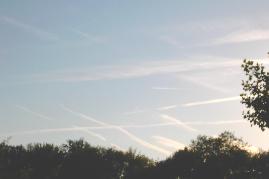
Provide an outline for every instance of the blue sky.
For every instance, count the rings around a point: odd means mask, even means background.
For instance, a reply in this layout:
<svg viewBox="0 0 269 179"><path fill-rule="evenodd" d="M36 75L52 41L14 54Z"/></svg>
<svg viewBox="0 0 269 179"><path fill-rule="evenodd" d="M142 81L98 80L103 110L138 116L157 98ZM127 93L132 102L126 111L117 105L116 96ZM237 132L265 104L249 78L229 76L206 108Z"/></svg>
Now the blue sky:
<svg viewBox="0 0 269 179"><path fill-rule="evenodd" d="M267 56L269 37L268 9L269 5L268 1L229 1L213 1L207 0L199 2L187 0L153 1L62 1L9 1L1 0L0 5L0 127L0 140L12 135L11 144L26 144L30 142L47 142L59 144L69 139L77 139L82 137L94 145L111 146L124 150L132 147L144 154L157 159L163 158L186 145L199 134L216 135L225 130L230 130L254 146L268 149L268 131L262 132L256 127L250 127L249 123L243 120L241 115L243 108L238 97L241 92L241 81L243 77L240 67L241 62L245 58L269 60Z"/></svg>

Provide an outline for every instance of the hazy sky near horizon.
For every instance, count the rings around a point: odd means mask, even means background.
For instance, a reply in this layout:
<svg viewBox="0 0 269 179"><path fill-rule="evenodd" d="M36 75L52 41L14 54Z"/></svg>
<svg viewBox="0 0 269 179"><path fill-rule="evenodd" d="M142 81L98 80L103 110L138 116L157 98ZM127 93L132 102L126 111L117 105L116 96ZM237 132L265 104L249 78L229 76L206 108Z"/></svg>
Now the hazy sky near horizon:
<svg viewBox="0 0 269 179"><path fill-rule="evenodd" d="M241 115L243 107L240 103L241 81L244 77L240 68L243 58L269 60L267 56L269 37L269 2L264 0L253 1L247 0L205 1L183 0L165 0L107 1L87 0L68 1L58 0L38 1L34 0L18 1L1 0L0 8L0 140L12 135L11 144L25 144L31 142L50 142L58 144L70 139L83 138L94 145L111 146L124 150L133 147L142 153L155 158L162 158L187 145L199 134L216 135L225 130L231 131L254 146L268 149L269 131L262 132L256 127L250 127L249 123L243 120Z"/></svg>

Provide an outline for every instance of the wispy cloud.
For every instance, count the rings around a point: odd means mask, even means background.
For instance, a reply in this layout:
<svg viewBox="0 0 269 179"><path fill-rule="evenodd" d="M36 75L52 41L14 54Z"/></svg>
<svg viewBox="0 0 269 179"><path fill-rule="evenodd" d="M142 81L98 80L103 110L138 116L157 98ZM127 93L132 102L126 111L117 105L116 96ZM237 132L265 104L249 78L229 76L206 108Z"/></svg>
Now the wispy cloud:
<svg viewBox="0 0 269 179"><path fill-rule="evenodd" d="M223 87L224 86L219 86L202 79L201 77L197 77L197 78L189 76L183 75L181 75L178 77L182 80L184 80L192 83L206 88L211 90L223 93L226 93L230 91L228 89Z"/></svg>
<svg viewBox="0 0 269 179"><path fill-rule="evenodd" d="M134 65L123 65L113 66L93 67L89 69L64 70L60 71L49 72L45 74L38 74L32 76L32 80L36 81L59 82L76 82L87 81L106 80L127 79L143 77L154 75L166 75L170 74L187 72L192 71L200 71L212 69L226 68L235 66L239 66L243 62L239 59L237 60L225 59L221 61L216 61L217 57L214 58L210 57L199 57L199 61L195 60L184 60L160 61L158 62L154 61L142 63Z"/></svg>
<svg viewBox="0 0 269 179"><path fill-rule="evenodd" d="M171 116L164 114L165 115L161 115L161 118L166 120L172 122L179 127L184 128L189 131L193 132L197 132L198 130L194 128L193 128L185 123L184 123L177 119Z"/></svg>
<svg viewBox="0 0 269 179"><path fill-rule="evenodd" d="M89 41L90 43L99 44L103 44L107 43L107 38L106 38L102 36L92 35L88 33L80 31L81 30L73 29L74 34L75 33L84 39Z"/></svg>
<svg viewBox="0 0 269 179"><path fill-rule="evenodd" d="M157 110L162 111L173 109L177 108L179 106L177 105L167 105L169 106L164 106L157 108Z"/></svg>
<svg viewBox="0 0 269 179"><path fill-rule="evenodd" d="M163 91L162 90L169 91L172 90L170 91L180 90L184 88L180 88L166 87L152 87L152 90L159 90Z"/></svg>
<svg viewBox="0 0 269 179"><path fill-rule="evenodd" d="M140 114L146 112L146 110L135 109L135 110L127 112L125 112L122 114L128 116L131 115Z"/></svg>
<svg viewBox="0 0 269 179"><path fill-rule="evenodd" d="M21 110L23 110L23 111L31 114L38 117L39 118L50 121L53 120L53 119L45 115L34 111L26 107L18 105L15 105L15 107Z"/></svg>
<svg viewBox="0 0 269 179"><path fill-rule="evenodd" d="M166 150L152 144L138 137L122 127L114 125L111 125L107 123L100 121L88 116L88 115L83 114L70 109L71 108L64 107L63 109L83 119L85 119L100 125L104 127L110 127L117 130L121 132L127 136L132 140L138 143L143 146L151 149L166 155L169 155L170 153L170 152Z"/></svg>
<svg viewBox="0 0 269 179"><path fill-rule="evenodd" d="M121 127L117 127L117 129L129 137L129 138L143 146L156 151L161 153L165 155L170 155L171 153L171 152L162 148L152 144L136 136L125 129Z"/></svg>
<svg viewBox="0 0 269 179"><path fill-rule="evenodd" d="M95 132L93 132L88 129L84 129L77 126L74 126L74 128L78 128L79 130L89 134L90 135L99 139L103 141L106 141L106 138L99 134Z"/></svg>
<svg viewBox="0 0 269 179"><path fill-rule="evenodd" d="M73 114L74 115L75 115L81 118L92 122L98 124L102 126L111 126L105 123L90 117L84 114L77 112L74 111L67 107L63 105L60 105L61 108L66 111Z"/></svg>
<svg viewBox="0 0 269 179"><path fill-rule="evenodd" d="M247 121L243 120L226 120L224 121L198 121L184 122L185 125L205 126L208 125L221 125L238 124L248 124ZM163 123L156 123L150 124L134 125L135 124L129 125L123 125L120 127L129 128L143 128L160 127L171 126L175 126L175 122L167 122Z"/></svg>
<svg viewBox="0 0 269 179"><path fill-rule="evenodd" d="M12 132L4 134L0 134L3 136L7 136L24 135L30 134L47 133L54 133L69 132L78 131L82 131L90 129L97 129L96 128L92 127L68 127L64 128L53 128L43 129L29 130L17 132ZM98 130L99 128L100 130L100 127L97 127ZM102 129L104 128L103 126Z"/></svg>
<svg viewBox="0 0 269 179"><path fill-rule="evenodd" d="M212 43L214 44L223 44L238 43L249 42L258 41L269 40L269 29L255 29L253 30L242 30L234 32L231 33L223 37L221 37L217 39Z"/></svg>
<svg viewBox="0 0 269 179"><path fill-rule="evenodd" d="M189 22L184 24L179 25L174 23L163 27L159 29L155 33L159 34L157 38L163 42L174 47L179 48L198 47L219 45L224 44L230 44L239 43L260 41L269 40L269 27L265 24L261 28L262 20L260 19L255 19L255 21L243 19L229 19L223 19L220 21L216 21L208 20L210 21ZM153 32L157 30L152 29Z"/></svg>
<svg viewBox="0 0 269 179"><path fill-rule="evenodd" d="M182 42L178 40L175 36L167 35L161 35L159 38L159 40L167 44L168 44L177 48L181 48L185 47L185 45L181 43Z"/></svg>
<svg viewBox="0 0 269 179"><path fill-rule="evenodd" d="M118 128L116 127L125 128L149 128L160 127L171 126L175 126L175 122L166 122L164 123L142 124L119 125L97 126L90 126L76 127L56 128L41 129L12 132L4 134L1 134L1 136L5 136L22 135L30 134L43 133L53 133L68 132L77 131L94 130L113 129ZM233 124L231 125L238 124L248 124L248 122L244 120L229 120L225 121L196 121L186 122L183 124L188 125L202 126L211 125L228 125Z"/></svg>
<svg viewBox="0 0 269 179"><path fill-rule="evenodd" d="M248 122L244 120L228 120L224 121L198 121L186 122L186 124L191 125L220 125L235 124L244 124L242 123L248 124Z"/></svg>
<svg viewBox="0 0 269 179"><path fill-rule="evenodd" d="M166 137L160 136L153 136L151 137L157 141L157 143L158 143L166 147L168 147L176 150L183 149L186 145L177 141Z"/></svg>
<svg viewBox="0 0 269 179"><path fill-rule="evenodd" d="M188 103L181 105L184 107L189 107L198 106L212 104L222 103L226 102L235 101L239 101L241 99L240 96L232 96L234 97L221 98L208 100L202 101L197 101Z"/></svg>
<svg viewBox="0 0 269 179"><path fill-rule="evenodd" d="M48 40L52 40L54 41L59 39L59 37L55 34L48 32L40 28L33 25L28 24L18 20L11 17L4 16L0 16L0 21L4 22L8 24L24 31L29 33L33 34L41 39Z"/></svg>
<svg viewBox="0 0 269 179"><path fill-rule="evenodd" d="M94 132L90 131L90 129L78 127L79 126L73 126L74 130L72 130L72 128L55 129L50 131L49 129L47 130L40 130L34 131L36 130L30 131L28 131L28 132L32 133L30 132L41 132L39 133L46 132L53 132L70 131L82 131L87 133L94 137L95 137L101 140L106 141L106 138L99 134ZM26 112L38 117L39 118L52 121L53 119L45 115L34 111L30 109L23 106L16 105L16 107ZM27 133L27 130L26 132Z"/></svg>
<svg viewBox="0 0 269 179"><path fill-rule="evenodd" d="M163 25L161 28L151 29L150 33L154 32L159 40L164 43L173 47L181 49L182 48L189 48L198 47L211 46L216 44L209 43L210 39L214 39L217 34L222 34L225 32L233 31L235 29L249 29L249 27L253 26L253 22L246 21L242 19L233 19L227 18L229 19L223 19L220 21L210 20L195 22L188 22L183 24L182 23L175 23Z"/></svg>

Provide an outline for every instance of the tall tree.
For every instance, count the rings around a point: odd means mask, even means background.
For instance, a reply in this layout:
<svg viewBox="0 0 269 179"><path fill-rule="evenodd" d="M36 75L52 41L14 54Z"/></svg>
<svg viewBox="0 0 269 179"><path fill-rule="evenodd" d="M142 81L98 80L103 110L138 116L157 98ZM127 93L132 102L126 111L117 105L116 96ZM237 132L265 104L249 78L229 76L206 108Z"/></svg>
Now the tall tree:
<svg viewBox="0 0 269 179"><path fill-rule="evenodd" d="M250 121L251 125L258 125L263 132L265 128L269 128L269 72L266 72L265 69L264 65L260 63L255 63L254 61L250 60L244 60L242 66L243 72L244 70L247 79L242 81L243 90L244 92L240 95L241 97L241 103L245 105L246 109L243 112L243 117L248 120Z"/></svg>

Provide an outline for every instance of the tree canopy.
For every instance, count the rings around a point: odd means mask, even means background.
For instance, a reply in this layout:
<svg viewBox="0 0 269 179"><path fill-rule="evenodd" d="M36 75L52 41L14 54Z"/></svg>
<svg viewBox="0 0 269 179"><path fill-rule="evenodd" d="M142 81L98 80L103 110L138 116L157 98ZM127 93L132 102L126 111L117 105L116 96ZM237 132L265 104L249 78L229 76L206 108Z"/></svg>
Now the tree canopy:
<svg viewBox="0 0 269 179"><path fill-rule="evenodd" d="M16 146L10 145L5 141L0 144L0 179L7 179L84 179L88 178L97 179L184 179L199 179L204 178L211 179L219 179L223 178L232 179L254 179L269 178L269 152L251 153L245 149L247 145L242 139L235 137L231 132L224 132L216 137L201 135L191 142L189 146L184 149L176 151L173 155L162 161L154 161L143 155L137 153L133 150L129 150L125 152L116 150L112 148L96 147L91 145L83 140L72 141L70 140L65 144L57 146L50 144L30 144L26 147L20 145Z"/></svg>
<svg viewBox="0 0 269 179"><path fill-rule="evenodd" d="M244 71L246 76L246 80L243 80L242 83L243 88L243 92L241 95L241 99L242 97L241 103L245 105L246 109L243 112L243 117L248 120L250 121L251 125L256 125L260 127L262 131L269 127L269 72L265 72L265 67L263 64L259 63L255 63L254 61L250 60L244 60L242 66L243 71Z"/></svg>

